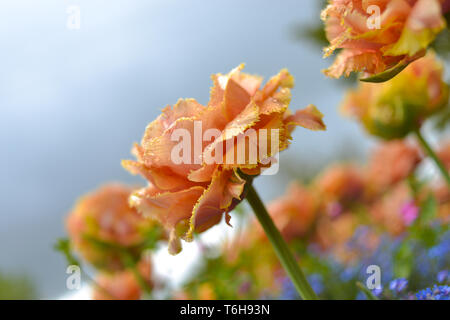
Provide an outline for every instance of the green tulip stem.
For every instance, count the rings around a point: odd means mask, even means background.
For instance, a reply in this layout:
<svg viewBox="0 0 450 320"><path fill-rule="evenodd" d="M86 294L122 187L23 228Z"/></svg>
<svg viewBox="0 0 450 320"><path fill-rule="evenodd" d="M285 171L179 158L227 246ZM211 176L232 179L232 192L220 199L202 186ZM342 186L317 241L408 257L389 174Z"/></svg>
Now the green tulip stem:
<svg viewBox="0 0 450 320"><path fill-rule="evenodd" d="M416 136L420 144L425 151L428 156L434 161L442 175L448 186L450 187L450 175L449 173L442 162L438 157L431 147L430 145L425 139L421 133L419 129L415 131Z"/></svg>
<svg viewBox="0 0 450 320"><path fill-rule="evenodd" d="M246 197L256 216L263 228L273 247L280 262L292 281L301 298L307 300L316 300L318 299L315 293L311 287L302 271L279 231L274 224L258 194L251 184L248 188L248 192Z"/></svg>

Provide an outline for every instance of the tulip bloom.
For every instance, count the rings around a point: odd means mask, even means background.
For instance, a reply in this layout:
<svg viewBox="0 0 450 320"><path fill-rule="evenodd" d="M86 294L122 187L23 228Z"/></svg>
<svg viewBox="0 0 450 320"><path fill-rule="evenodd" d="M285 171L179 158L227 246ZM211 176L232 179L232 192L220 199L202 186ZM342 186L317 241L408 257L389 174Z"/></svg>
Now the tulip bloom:
<svg viewBox="0 0 450 320"><path fill-rule="evenodd" d="M443 146L439 149L438 156L440 158L447 170L450 170L450 141L446 141Z"/></svg>
<svg viewBox="0 0 450 320"><path fill-rule="evenodd" d="M271 79L261 88L262 78L241 72L242 65L225 75L219 74L212 76L213 86L210 92L210 100L207 106L203 106L193 99L181 99L174 107L167 106L158 118L147 126L140 145L136 145L133 151L137 161L123 161L123 166L133 174L140 174L149 181L148 186L134 193L130 198L130 204L145 216L156 219L162 223L170 233L169 251L174 254L181 250L180 238L191 242L194 232L202 232L219 223L225 212L227 223L230 218L228 214L243 198L246 181L241 173L251 176L259 175L262 169L270 167L272 158L280 151L287 148L292 131L296 125L315 130L323 130L322 114L312 105L295 113L291 113L288 108L291 98L290 89L293 85L293 78L285 69ZM240 149L246 157L241 161L235 161ZM252 143L246 144L246 136L250 131L256 139L249 139ZM182 156L179 147L183 141ZM279 133L274 139L273 132ZM252 156L256 161L248 161Z"/></svg>
<svg viewBox="0 0 450 320"><path fill-rule="evenodd" d="M447 105L449 97L449 87L443 80L443 65L435 59L434 54L430 54L425 57L411 64L399 75L390 81L381 84L361 83L359 88L348 93L342 107L343 113L361 121L369 133L385 139L391 139L402 138L411 132L419 129L423 121Z"/></svg>
<svg viewBox="0 0 450 320"><path fill-rule="evenodd" d="M122 253L125 252L136 260L140 259L141 253L147 248L149 236L156 231L157 227L154 222L146 220L133 208L128 205L128 199L133 190L132 188L118 184L109 184L81 198L67 219L67 227L71 242L77 252L87 261L99 269L109 271L117 271L125 268Z"/></svg>
<svg viewBox="0 0 450 320"><path fill-rule="evenodd" d="M142 289L134 273L130 270L124 270L112 273L101 273L97 278L96 282L97 286L92 289L94 289L93 296L93 300L137 300L141 299L142 293ZM150 276L151 274L151 265L149 259L142 259L137 265L137 270L140 274L142 281L145 281L147 286L151 288L153 284Z"/></svg>
<svg viewBox="0 0 450 320"><path fill-rule="evenodd" d="M329 168L318 177L315 182L315 185L323 201L327 203L331 203L335 202L340 203L346 203L358 200L363 196L364 192L365 182L360 170L356 166L346 164L342 165L335 165Z"/></svg>
<svg viewBox="0 0 450 320"><path fill-rule="evenodd" d="M448 8L448 1L440 0L368 0L364 1L348 0L330 0L328 6L322 11L322 18L325 22L326 28L326 35L331 45L324 49L326 57L330 55L337 49L341 49L333 65L323 72L329 77L338 78L343 75L348 76L352 72L364 72L367 76L386 72L390 74L382 80L387 80L399 72L411 62L423 56L431 43L440 32L445 28L446 24L443 14Z"/></svg>
<svg viewBox="0 0 450 320"><path fill-rule="evenodd" d="M368 175L368 183L369 187L377 192L384 192L388 188L399 182L403 181L407 177L412 174L421 161L422 158L419 152L418 148L402 140L395 140L381 144L371 156L369 163L367 175Z"/></svg>
<svg viewBox="0 0 450 320"><path fill-rule="evenodd" d="M391 189L389 193L380 198L370 207L369 212L375 223L377 223L384 227L387 231L393 235L399 235L406 230L406 229L417 217L415 210L415 199L412 199L410 187L405 183L400 183Z"/></svg>
<svg viewBox="0 0 450 320"><path fill-rule="evenodd" d="M300 238L305 235L311 226L317 214L318 200L312 192L296 183L292 183L284 196L281 197L269 204L268 209L273 219L275 224L287 242L291 241L293 239Z"/></svg>
<svg viewBox="0 0 450 320"><path fill-rule="evenodd" d="M335 218L327 216L323 216L318 219L317 224L315 238L321 249L339 248L350 239L358 225L360 225L357 215L353 214L350 212L344 212L344 213Z"/></svg>
<svg viewBox="0 0 450 320"><path fill-rule="evenodd" d="M445 185L438 185L433 191L434 195L436 198L439 204L439 213L438 215L442 222L447 224L450 223L450 188Z"/></svg>

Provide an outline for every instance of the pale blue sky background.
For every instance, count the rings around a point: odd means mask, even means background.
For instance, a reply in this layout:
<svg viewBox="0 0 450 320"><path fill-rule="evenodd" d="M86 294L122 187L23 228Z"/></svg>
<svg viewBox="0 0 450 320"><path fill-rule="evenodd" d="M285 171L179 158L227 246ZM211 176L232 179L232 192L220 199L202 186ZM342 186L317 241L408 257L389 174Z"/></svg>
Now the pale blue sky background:
<svg viewBox="0 0 450 320"><path fill-rule="evenodd" d="M246 71L268 77L287 67L296 78L296 86L293 92L292 109L301 108L310 103L316 104L325 115L328 131L324 133L315 133L302 129L296 131L293 144L281 159L281 172L279 176L261 178L256 185L267 200L284 192L283 160L296 156L313 160L330 156L344 144L363 145L366 138L356 124L339 116L336 107L342 96L342 87L324 77L320 71L332 62L322 60L320 49L309 43L301 43L294 39L292 29L294 25L312 23L319 19L314 0L285 0L281 1L247 0L208 1L204 0L70 0L1 0L0 5L1 72L0 77L0 182L0 271L5 272L21 272L29 274L35 282L42 298L56 297L65 291L65 269L63 259L50 249L56 238L64 235L63 219L77 197L107 181L119 180L129 182L142 181L126 173L120 166L120 159L128 158L132 142L140 140L146 125L156 117L165 105L175 103L179 97L192 97L205 104L208 99L211 73L225 73L242 62L246 63ZM79 5L81 10L81 30L72 31L66 27L66 8L71 5Z"/></svg>

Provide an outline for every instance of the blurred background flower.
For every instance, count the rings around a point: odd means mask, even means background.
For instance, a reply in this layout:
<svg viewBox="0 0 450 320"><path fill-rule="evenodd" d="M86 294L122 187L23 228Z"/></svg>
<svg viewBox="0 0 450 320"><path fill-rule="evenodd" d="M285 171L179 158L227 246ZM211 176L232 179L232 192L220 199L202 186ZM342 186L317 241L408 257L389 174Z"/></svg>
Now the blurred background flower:
<svg viewBox="0 0 450 320"><path fill-rule="evenodd" d="M449 98L449 88L443 77L444 73L443 66L433 53L429 53L428 55L412 63L402 72L390 81L382 84L361 83L357 89L349 91L342 105L342 111L345 115L355 118L361 122L369 133L387 140L391 139L402 138L420 127L427 118L447 107Z"/></svg>
<svg viewBox="0 0 450 320"><path fill-rule="evenodd" d="M82 197L67 218L67 226L71 247L87 262L91 264L97 269L109 271L119 271L126 268L127 260L131 259L135 262L139 261L146 250L154 248L157 241L164 238L164 233L155 221L142 217L137 211L128 205L129 197L133 191L132 187L119 184L108 184L93 192Z"/></svg>
<svg viewBox="0 0 450 320"><path fill-rule="evenodd" d="M325 32L330 45L324 49L325 57L329 56L337 49L343 49L338 54L332 66L324 71L327 76L338 78L343 75L349 76L351 72L362 72L366 75L388 73L388 77L380 76L380 80L386 81L405 68L408 64L424 55L429 46L446 26L444 15L444 0L376 1L365 2L349 0L330 0L320 15L325 23Z"/></svg>
<svg viewBox="0 0 450 320"><path fill-rule="evenodd" d="M346 183L341 181L354 181L354 173L358 172L358 177L366 177L371 170L371 166L358 170L349 164L333 167L320 174L318 181L327 181L326 185L340 187L328 189L314 181L309 185L292 184L284 196L277 199L269 205L270 212L291 248L297 255L299 263L308 275L308 279L318 295L324 299L366 299L365 295L357 287L358 282L365 284L369 276L368 267L374 265L380 268L381 289L373 290L372 294L381 299L443 299L449 296L445 286L449 283L448 269L450 265L449 225L445 215L449 214L446 205L449 201L438 202L434 192L427 187L426 179L414 178L420 161L414 159L414 164L399 178L384 187L383 192L366 197L368 190L373 190L371 179L357 179L358 184ZM207 284L218 299L266 298L299 299L298 294L278 263L274 253L267 249L267 240L264 234L258 231L258 225L252 220L234 241L224 247L222 254L217 253L217 247L208 248L212 254L204 256L201 266L184 286L184 297L202 299L197 289ZM379 157L380 151L392 149L392 141L376 149L371 159ZM340 203L338 213L330 215L329 205ZM324 196L323 190L332 190L333 197ZM307 223L302 223L305 212L309 212ZM336 191L344 189L351 186L350 193ZM308 194L320 196L307 199ZM379 172L391 176L391 171ZM308 206L314 198L314 206ZM303 227L298 229L297 223ZM446 212L443 217L441 210Z"/></svg>

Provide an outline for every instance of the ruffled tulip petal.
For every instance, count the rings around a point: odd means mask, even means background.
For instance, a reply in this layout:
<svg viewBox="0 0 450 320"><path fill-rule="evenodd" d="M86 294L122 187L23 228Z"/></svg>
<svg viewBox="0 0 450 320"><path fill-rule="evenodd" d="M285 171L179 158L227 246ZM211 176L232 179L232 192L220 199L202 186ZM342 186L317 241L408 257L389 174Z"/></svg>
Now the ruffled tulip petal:
<svg viewBox="0 0 450 320"><path fill-rule="evenodd" d="M263 101L263 102L258 104L260 109L260 114L265 115L270 115L274 113L281 113L287 110L291 100L291 91L287 88L281 88L280 91L276 92L270 97Z"/></svg>
<svg viewBox="0 0 450 320"><path fill-rule="evenodd" d="M221 219L224 212L228 212L232 203L233 198L239 198L243 191L246 181L239 177L234 170L217 170L212 179L210 186L206 189L193 209L192 216L190 220L190 227L188 232L186 235L186 239L192 239L193 232L196 230L201 232L218 223Z"/></svg>
<svg viewBox="0 0 450 320"><path fill-rule="evenodd" d="M197 186L176 192L171 192L159 193L155 187L149 185L149 187L141 189L132 194L129 199L130 205L135 208L146 217L154 219L158 221L168 230L172 231L177 228L179 224L190 219L192 214L192 211L194 206L205 191L203 187Z"/></svg>
<svg viewBox="0 0 450 320"><path fill-rule="evenodd" d="M265 85L261 91L262 96L262 100L264 100L273 95L280 88L293 88L294 84L294 80L293 76L289 73L287 69L282 69L278 74L270 79Z"/></svg>
<svg viewBox="0 0 450 320"><path fill-rule="evenodd" d="M147 146L150 145L155 138L163 134L177 119L182 118L189 118L193 117L199 113L203 111L204 107L198 103L195 99L179 99L177 103L172 107L168 106L162 110L162 114L155 120L148 125L146 129L141 143L143 147L143 149L147 149Z"/></svg>
<svg viewBox="0 0 450 320"><path fill-rule="evenodd" d="M214 85L210 92L210 103L207 105L214 108L220 106L222 113L226 120L230 120L237 116L250 101L250 97L254 95L259 88L262 82L262 78L260 77L241 73L241 71L244 67L244 63L231 71L229 74L225 75L218 74L213 76Z"/></svg>
<svg viewBox="0 0 450 320"><path fill-rule="evenodd" d="M446 24L442 16L442 10L439 0L418 0L411 12L404 30L400 38L393 47L386 51L384 55L407 55L411 57L415 55L420 51L426 49L435 38L437 34L441 32L445 28Z"/></svg>
<svg viewBox="0 0 450 320"><path fill-rule="evenodd" d="M294 114L285 119L285 123L289 126L296 125L301 126L307 129L314 130L325 130L326 126L323 121L323 114L313 105L308 105L305 109L299 110Z"/></svg>
<svg viewBox="0 0 450 320"><path fill-rule="evenodd" d="M144 164L147 166L170 167L172 171L181 176L186 176L191 171L199 168L201 163L198 164L194 158L195 153L194 151L196 141L202 145L202 140L196 137L195 128L196 124L196 118L183 118L178 119L160 136L148 142L144 147L145 151L144 160ZM175 164L173 157L175 148L180 145L183 147L183 152L189 152L184 149L186 148L190 151L185 162ZM175 140L174 138L177 133L181 133L180 140ZM197 122L198 124L203 125L201 122ZM199 142L194 140L199 139Z"/></svg>
<svg viewBox="0 0 450 320"><path fill-rule="evenodd" d="M175 174L170 168L166 167L154 168L150 168L139 162L130 160L123 160L122 165L125 169L134 175L140 174L158 188L162 190L166 190L176 191L180 189L188 188L194 185L191 181L187 180L187 179Z"/></svg>
<svg viewBox="0 0 450 320"><path fill-rule="evenodd" d="M225 213L225 223L230 224L229 212L241 201L246 181L239 176L239 170L257 175L274 163L274 155L288 147L291 132L296 125L315 130L324 130L322 115L313 106L292 115L288 107L291 99L290 89L294 83L293 78L286 69L273 77L261 89L262 77L242 73L243 64L226 74L217 74L212 76L213 84L207 106L202 106L192 99L179 100L176 106L164 108L163 114L148 126L140 145L135 146L133 152L137 161L124 161L123 166L134 174L140 174L149 181L149 186L133 194L130 198L130 204L146 216L161 221L170 235L169 251L174 254L181 250L180 239L191 240L194 232L202 232L220 222ZM241 159L241 151L245 152L245 159ZM268 141L262 141L265 132Z"/></svg>
<svg viewBox="0 0 450 320"><path fill-rule="evenodd" d="M259 108L252 100L245 108L237 117L227 124L227 125L220 136L214 140L214 142L208 145L205 149L204 153L204 157L206 156L205 154L211 154L216 147L222 145L223 150L226 150L228 140L233 139L238 136L245 133L245 131L253 126L258 122L259 118ZM223 163L227 163L227 154L225 151ZM235 145L233 142L233 148Z"/></svg>
<svg viewBox="0 0 450 320"><path fill-rule="evenodd" d="M217 167L217 164L204 164L200 169L194 170L189 173L188 178L190 181L197 182L206 182L211 181L213 174Z"/></svg>
<svg viewBox="0 0 450 320"><path fill-rule="evenodd" d="M370 73L374 74L382 72L385 68L385 64L381 55L382 54L372 51L366 52L358 50L346 49L339 53L331 67L323 71L326 76L334 78L340 78L343 74L347 77L353 72L363 72Z"/></svg>
<svg viewBox="0 0 450 320"><path fill-rule="evenodd" d="M443 15L446 5L443 0L364 0L330 0L328 5L322 12L321 17L325 23L326 35L330 45L324 49L324 57L328 57L338 49L342 49L331 67L323 72L328 76L336 79L343 75L348 76L352 72L366 72L366 81L375 82L385 81L399 73L411 62L419 58L421 53L425 52L435 38L445 28L445 20ZM379 10L368 10L374 6Z"/></svg>

